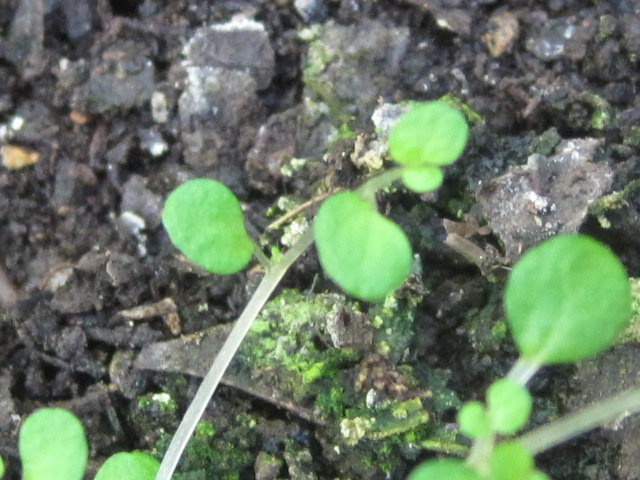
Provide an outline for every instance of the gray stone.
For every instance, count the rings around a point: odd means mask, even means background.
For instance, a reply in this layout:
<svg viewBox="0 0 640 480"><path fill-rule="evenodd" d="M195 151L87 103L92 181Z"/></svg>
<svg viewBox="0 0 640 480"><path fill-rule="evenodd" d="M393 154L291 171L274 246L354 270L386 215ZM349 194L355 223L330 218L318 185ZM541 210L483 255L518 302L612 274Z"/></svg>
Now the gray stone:
<svg viewBox="0 0 640 480"><path fill-rule="evenodd" d="M275 58L273 49L270 44L268 35L263 25L255 21L241 17L234 17L230 22L206 26L198 29L187 44L183 52L185 56L184 66L235 70L249 73L254 79L258 89L264 89L269 85L274 74L275 64Z"/></svg>
<svg viewBox="0 0 640 480"><path fill-rule="evenodd" d="M526 165L517 167L506 174L494 179L483 185L476 191L476 196L493 231L503 242L508 262L513 263L530 247L559 233L576 233L586 217L588 208L611 188L613 177L612 169L606 164L592 162L595 151L602 141L590 138L563 141L558 145L555 155L548 157L538 154L531 155Z"/></svg>
<svg viewBox="0 0 640 480"><path fill-rule="evenodd" d="M310 41L303 74L305 84L304 95L313 100L324 102L329 108L333 117L343 121L355 115L362 123L368 122L372 112L376 106L379 98L391 95L395 89L401 61L409 42L409 32L407 28L391 28L377 21L366 21L361 24L349 26L344 26L329 22L317 28L309 28L305 36Z"/></svg>
<svg viewBox="0 0 640 480"><path fill-rule="evenodd" d="M81 111L97 114L120 110L125 110L140 106L149 101L155 89L155 70L151 59L146 56L146 45L131 41L122 41L112 44L101 56L99 65L92 65L89 78L73 92L72 103L74 108Z"/></svg>

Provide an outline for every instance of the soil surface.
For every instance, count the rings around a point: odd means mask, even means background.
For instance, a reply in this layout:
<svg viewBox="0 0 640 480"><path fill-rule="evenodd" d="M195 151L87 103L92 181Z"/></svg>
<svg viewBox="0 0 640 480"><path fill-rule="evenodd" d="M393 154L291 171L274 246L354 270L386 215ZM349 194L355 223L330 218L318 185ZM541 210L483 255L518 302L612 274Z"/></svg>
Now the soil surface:
<svg viewBox="0 0 640 480"><path fill-rule="evenodd" d="M414 276L382 306L347 299L323 274L312 249L294 265L216 395L179 470L182 479L402 479L421 460L446 453L458 454L467 446L455 428L455 412L461 401L482 398L487 384L506 372L517 356L505 326L500 300L507 269L530 247L558 233L586 232L611 246L633 277L640 277L640 1L636 0L55 0L1 0L0 5L0 421L0 454L8 465L7 479L19 479L17 434L21 420L38 407L53 405L71 409L84 423L92 452L87 478L115 451L141 449L160 457L203 373L262 274L259 266L229 277L212 276L186 261L170 243L160 219L164 199L173 188L194 177L222 180L240 198L252 233L263 244L285 249L310 222L319 199L338 188L351 188L388 164L385 133L409 100L428 101L447 95L464 109L473 128L464 156L446 171L444 185L437 193L421 196L399 188L380 197L380 208L407 231L417 256ZM630 332L615 350L581 365L545 369L531 384L537 407L531 426L640 383L637 336ZM554 479L629 480L640 477L640 422L631 418L538 456L538 466Z"/></svg>

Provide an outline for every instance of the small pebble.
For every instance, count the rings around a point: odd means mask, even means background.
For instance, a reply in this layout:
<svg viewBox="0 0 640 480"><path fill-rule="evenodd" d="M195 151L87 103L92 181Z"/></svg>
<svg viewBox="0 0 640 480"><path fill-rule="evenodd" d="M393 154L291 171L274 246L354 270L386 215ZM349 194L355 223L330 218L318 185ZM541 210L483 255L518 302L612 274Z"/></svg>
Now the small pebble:
<svg viewBox="0 0 640 480"><path fill-rule="evenodd" d="M2 158L2 163L8 170L17 170L36 164L40 158L40 153L22 148L17 146L10 145L6 145L0 148L0 155Z"/></svg>

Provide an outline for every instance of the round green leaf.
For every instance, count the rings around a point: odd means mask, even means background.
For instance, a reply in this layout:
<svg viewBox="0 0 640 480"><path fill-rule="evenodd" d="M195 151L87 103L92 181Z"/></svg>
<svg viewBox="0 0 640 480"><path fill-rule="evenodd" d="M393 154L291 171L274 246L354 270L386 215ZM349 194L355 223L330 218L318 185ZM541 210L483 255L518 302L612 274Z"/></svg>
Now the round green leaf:
<svg viewBox="0 0 640 480"><path fill-rule="evenodd" d="M539 365L569 363L597 354L609 347L620 330L625 327L630 317L631 301L629 282L624 268L613 253L600 243L588 237L562 235L547 241L526 253L513 269L510 275L505 292L505 309L514 338L523 358Z"/></svg>
<svg viewBox="0 0 640 480"><path fill-rule="evenodd" d="M246 231L241 207L235 195L222 183L208 179L197 179L188 182L175 189L168 197L162 216L162 220L172 242L187 258L209 271L218 274L233 274L243 269L251 259L254 246Z"/></svg>
<svg viewBox="0 0 640 480"><path fill-rule="evenodd" d="M379 214L364 200L353 192L341 192L326 200L319 210L314 223L314 233L320 261L327 274L342 288L348 293L358 298L369 301L380 301L389 293L402 285L410 273L412 261L412 249L406 236L396 224Z"/></svg>
<svg viewBox="0 0 640 480"><path fill-rule="evenodd" d="M487 394L487 401L488 413L492 430L498 433L508 435L515 433L524 426L528 419L531 412L532 404L531 396L526 388L508 379L502 379L494 382L489 388Z"/></svg>
<svg viewBox="0 0 640 480"><path fill-rule="evenodd" d="M442 459L424 462L414 469L406 480L480 480L481 478L475 471L465 465L462 461L453 459Z"/></svg>
<svg viewBox="0 0 640 480"><path fill-rule="evenodd" d="M528 480L533 473L535 465L531 454L519 444L515 442L503 442L495 447L490 460L490 468L493 480Z"/></svg>
<svg viewBox="0 0 640 480"><path fill-rule="evenodd" d="M425 193L435 190L440 187L443 181L443 174L441 169L438 167L425 166L427 167L407 167L402 170L402 180L406 187L418 193Z"/></svg>
<svg viewBox="0 0 640 480"><path fill-rule="evenodd" d="M82 480L88 456L88 447L81 422L70 411L54 408L46 408L37 411L27 417L21 428L19 436L19 450L23 471L22 480Z"/></svg>
<svg viewBox="0 0 640 480"><path fill-rule="evenodd" d="M484 407L480 402L474 401L465 403L458 412L457 420L461 431L470 438L476 439L487 435L491 433L491 425Z"/></svg>
<svg viewBox="0 0 640 480"><path fill-rule="evenodd" d="M98 472L94 480L153 480L155 477L160 465L156 459L146 454L139 452L120 452L113 455L107 459Z"/></svg>
<svg viewBox="0 0 640 480"><path fill-rule="evenodd" d="M416 104L404 115L400 119L391 131L389 139L389 150L392 157L397 163L406 166L442 166L451 164L461 155L467 142L468 132L468 126L462 113L458 110L441 101Z"/></svg>

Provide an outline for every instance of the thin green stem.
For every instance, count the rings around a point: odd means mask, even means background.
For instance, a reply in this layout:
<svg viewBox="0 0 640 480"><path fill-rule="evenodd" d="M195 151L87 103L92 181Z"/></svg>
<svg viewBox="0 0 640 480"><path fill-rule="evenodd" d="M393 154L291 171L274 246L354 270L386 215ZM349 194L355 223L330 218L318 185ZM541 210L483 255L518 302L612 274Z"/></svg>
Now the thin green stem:
<svg viewBox="0 0 640 480"><path fill-rule="evenodd" d="M473 444L470 452L467 458L466 463L467 465L483 475L489 474L489 462L495 443L495 434L491 433L491 434L476 440Z"/></svg>
<svg viewBox="0 0 640 480"><path fill-rule="evenodd" d="M290 266L311 244L314 238L310 229L268 270L242 313L233 328L202 382L186 412L164 456L155 480L170 480L185 448L226 370L246 335L249 331L253 322Z"/></svg>
<svg viewBox="0 0 640 480"><path fill-rule="evenodd" d="M516 440L520 444L533 455L535 455L595 428L632 414L640 412L640 389L633 389L575 412L548 424L537 428L523 435Z"/></svg>
<svg viewBox="0 0 640 480"><path fill-rule="evenodd" d="M259 245L254 242L254 255L258 260L265 270L268 270L271 266L272 262L271 261L263 252Z"/></svg>
<svg viewBox="0 0 640 480"><path fill-rule="evenodd" d="M402 178L402 168L393 168L395 169L388 170L380 174L375 176L368 180L355 191L364 199L373 205L375 205L375 194L380 190L390 185L394 182Z"/></svg>

